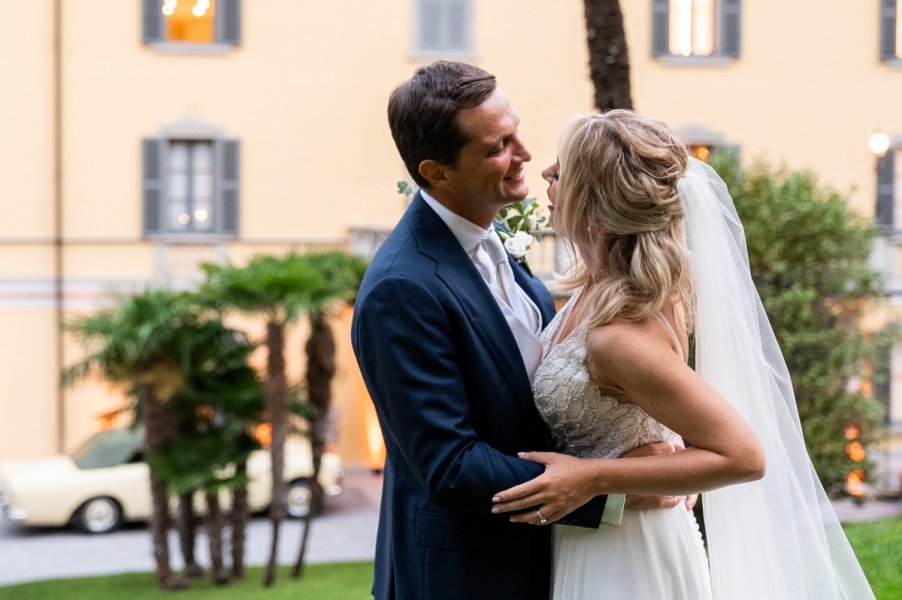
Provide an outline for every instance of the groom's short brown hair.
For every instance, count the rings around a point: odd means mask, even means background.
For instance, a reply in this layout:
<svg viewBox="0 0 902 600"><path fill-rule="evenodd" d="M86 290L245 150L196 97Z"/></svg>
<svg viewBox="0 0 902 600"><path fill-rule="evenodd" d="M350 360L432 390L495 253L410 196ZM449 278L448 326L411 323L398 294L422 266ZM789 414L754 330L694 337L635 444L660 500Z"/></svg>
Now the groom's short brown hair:
<svg viewBox="0 0 902 600"><path fill-rule="evenodd" d="M447 61L437 61L427 66L419 68L413 76L394 90L388 104L389 123L394 141L404 163L417 185L425 188L429 184L420 174L418 169L421 162L430 159L444 165L454 165L461 149L470 141L458 125L457 116L461 110L478 107L496 88L495 77L481 68L463 63Z"/></svg>

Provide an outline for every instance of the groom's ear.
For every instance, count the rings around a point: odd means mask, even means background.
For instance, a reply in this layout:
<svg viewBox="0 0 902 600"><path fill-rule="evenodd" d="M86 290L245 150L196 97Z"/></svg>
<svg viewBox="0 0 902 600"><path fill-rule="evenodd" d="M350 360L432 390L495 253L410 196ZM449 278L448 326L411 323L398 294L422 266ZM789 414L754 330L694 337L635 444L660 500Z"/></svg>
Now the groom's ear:
<svg viewBox="0 0 902 600"><path fill-rule="evenodd" d="M429 182L431 188L432 187L439 186L447 181L447 175L445 166L432 159L428 159L421 162L418 169L420 175Z"/></svg>

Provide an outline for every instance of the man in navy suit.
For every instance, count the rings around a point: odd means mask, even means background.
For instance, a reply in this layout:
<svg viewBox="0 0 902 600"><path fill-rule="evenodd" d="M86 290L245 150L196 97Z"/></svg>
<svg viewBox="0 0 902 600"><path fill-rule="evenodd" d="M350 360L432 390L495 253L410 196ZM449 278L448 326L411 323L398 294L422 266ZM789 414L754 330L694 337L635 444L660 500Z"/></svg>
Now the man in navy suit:
<svg viewBox="0 0 902 600"><path fill-rule="evenodd" d="M485 262L499 244L492 222L501 208L528 195L523 165L532 158L518 132L519 116L491 74L471 65L441 61L420 69L391 95L388 112L393 138L410 174L421 189L368 268L356 303L352 333L353 345L365 382L377 409L387 449L376 556L374 594L378 600L509 598L547 600L550 588L551 528L509 523L508 516L491 514L493 494L542 474L542 466L516 458L519 451L550 448L549 434L533 403L531 379L542 353L537 336L555 313L551 297L542 284L506 254ZM604 512L605 498L595 498L568 518L570 523L597 528ZM535 510L535 525L546 520Z"/></svg>

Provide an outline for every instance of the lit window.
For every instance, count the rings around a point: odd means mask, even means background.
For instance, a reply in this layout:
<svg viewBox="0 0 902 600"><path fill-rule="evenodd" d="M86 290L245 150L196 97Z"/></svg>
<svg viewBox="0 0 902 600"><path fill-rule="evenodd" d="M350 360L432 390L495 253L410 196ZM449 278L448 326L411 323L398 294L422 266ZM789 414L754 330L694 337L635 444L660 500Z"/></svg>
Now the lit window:
<svg viewBox="0 0 902 600"><path fill-rule="evenodd" d="M146 44L169 44L182 45L186 47L216 44L233 46L240 44L241 0L143 0L143 39Z"/></svg>
<svg viewBox="0 0 902 600"><path fill-rule="evenodd" d="M143 174L144 236L236 236L238 232L238 217L240 182L240 149L238 140L216 138L210 139L185 139L161 137L143 140Z"/></svg>
<svg viewBox="0 0 902 600"><path fill-rule="evenodd" d="M714 53L714 0L670 0L670 54L684 56L707 56Z"/></svg>
<svg viewBox="0 0 902 600"><path fill-rule="evenodd" d="M162 0L161 12L165 19L165 41L207 44L215 42L214 29L215 0Z"/></svg>

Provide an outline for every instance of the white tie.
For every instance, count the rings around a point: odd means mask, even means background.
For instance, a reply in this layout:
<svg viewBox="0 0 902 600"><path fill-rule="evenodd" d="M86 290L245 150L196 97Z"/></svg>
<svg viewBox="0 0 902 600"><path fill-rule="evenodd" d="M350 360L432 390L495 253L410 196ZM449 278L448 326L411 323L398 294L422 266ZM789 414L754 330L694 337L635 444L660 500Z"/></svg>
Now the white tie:
<svg viewBox="0 0 902 600"><path fill-rule="evenodd" d="M534 304L530 302L524 291L517 285L507 254L496 231L491 229L476 247L475 259L474 263L485 281L529 329L538 335L541 329L541 321Z"/></svg>

